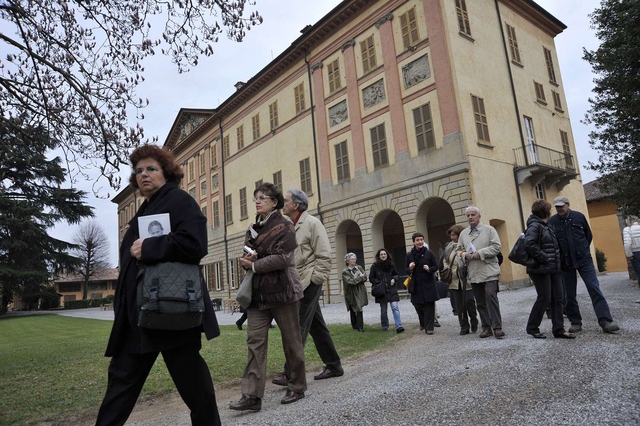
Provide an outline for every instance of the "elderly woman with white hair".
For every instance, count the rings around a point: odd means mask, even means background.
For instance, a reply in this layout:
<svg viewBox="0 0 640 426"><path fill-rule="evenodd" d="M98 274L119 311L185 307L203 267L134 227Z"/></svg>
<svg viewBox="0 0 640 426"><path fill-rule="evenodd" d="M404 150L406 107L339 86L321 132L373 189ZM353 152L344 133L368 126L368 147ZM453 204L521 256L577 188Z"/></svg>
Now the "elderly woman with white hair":
<svg viewBox="0 0 640 426"><path fill-rule="evenodd" d="M347 308L350 313L351 324L353 329L363 333L363 313L362 308L368 304L368 298L365 284L367 280L367 276L363 268L356 263L358 257L353 253L348 253L345 257L345 262L346 266L342 273L342 279L344 290L345 301Z"/></svg>
<svg viewBox="0 0 640 426"><path fill-rule="evenodd" d="M640 223L637 216L627 216L626 223L627 227L625 227L623 231L624 248L627 259L629 257L631 262L637 278L640 283Z"/></svg>

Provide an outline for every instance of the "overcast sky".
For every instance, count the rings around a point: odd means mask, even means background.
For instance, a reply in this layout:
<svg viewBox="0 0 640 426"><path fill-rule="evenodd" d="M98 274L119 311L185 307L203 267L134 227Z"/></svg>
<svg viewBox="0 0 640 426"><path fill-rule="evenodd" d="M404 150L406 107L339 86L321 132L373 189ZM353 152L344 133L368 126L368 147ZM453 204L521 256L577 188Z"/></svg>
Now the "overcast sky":
<svg viewBox="0 0 640 426"><path fill-rule="evenodd" d="M185 74L179 74L168 58L160 55L149 59L146 63L145 83L138 88L138 97L149 99L151 105L143 110L145 118L141 123L147 137L158 136L159 144L163 144L179 110L183 108L215 108L235 91L234 84L239 81L247 81L290 45L300 34L300 30L308 24L314 24L338 4L340 0L324 0L316 2L285 0L257 0L256 8L264 19L264 23L250 30L242 43L235 43L222 36L214 48L214 56L201 59L198 66ZM583 118L589 106L588 101L593 85L593 77L589 64L582 60L582 47L592 50L598 47L588 16L600 3L596 0L537 0L537 3L565 24L568 28L555 39L559 60L559 65L571 120L576 149L584 183L594 180L598 176L584 167L588 161L597 161L597 154L588 145L589 128L580 122ZM97 198L91 194L91 183L80 183L76 186L90 193L87 202L95 208L96 218L110 237L111 253L111 264L115 267L117 263L117 206L110 201L117 192L103 190L103 199ZM61 224L52 230L52 236L69 241L77 228ZM123 173L123 182L127 182L128 170Z"/></svg>

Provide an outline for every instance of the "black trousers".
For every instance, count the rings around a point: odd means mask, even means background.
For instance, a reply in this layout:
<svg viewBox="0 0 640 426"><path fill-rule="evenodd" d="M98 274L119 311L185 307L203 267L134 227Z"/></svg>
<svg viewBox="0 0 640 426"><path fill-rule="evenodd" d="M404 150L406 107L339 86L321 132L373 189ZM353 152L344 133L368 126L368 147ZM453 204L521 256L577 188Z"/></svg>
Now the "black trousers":
<svg viewBox="0 0 640 426"><path fill-rule="evenodd" d="M434 331L435 309L435 302L426 302L422 304L413 304L419 318L420 324L426 331Z"/></svg>
<svg viewBox="0 0 640 426"><path fill-rule="evenodd" d="M198 343L167 350L161 352L168 370L181 397L190 410L192 425L221 425L213 384L208 366L199 353L201 345ZM159 353L155 352L140 354L129 354L124 351L113 357L109 365L107 390L99 411L96 426L124 425L133 409L148 375Z"/></svg>
<svg viewBox="0 0 640 426"><path fill-rule="evenodd" d="M539 328L546 310L549 305L551 309L552 331L554 335L565 333L563 322L563 280L561 272L556 274L529 274L530 277L536 289L537 294L537 298L532 308L528 321L526 330L528 334L535 334L540 332Z"/></svg>
<svg viewBox="0 0 640 426"><path fill-rule="evenodd" d="M352 328L356 330L362 330L363 328L363 313L362 311L358 312L356 312L350 309L349 311L350 313L350 317Z"/></svg>
<svg viewBox="0 0 640 426"><path fill-rule="evenodd" d="M456 302L456 306L460 307L457 312L460 326L462 330L469 330L472 325L478 326L477 312L475 299L471 289L463 291L464 290L455 290L449 289L449 291L454 297ZM462 301L464 292L464 301Z"/></svg>
<svg viewBox="0 0 640 426"><path fill-rule="evenodd" d="M330 370L338 373L342 372L341 361L323 317L319 302L322 286L311 283L304 291L304 297L300 301L300 309L299 313L301 334L304 346L310 333L317 351L322 361ZM285 362L284 373L286 377L290 377L288 365Z"/></svg>

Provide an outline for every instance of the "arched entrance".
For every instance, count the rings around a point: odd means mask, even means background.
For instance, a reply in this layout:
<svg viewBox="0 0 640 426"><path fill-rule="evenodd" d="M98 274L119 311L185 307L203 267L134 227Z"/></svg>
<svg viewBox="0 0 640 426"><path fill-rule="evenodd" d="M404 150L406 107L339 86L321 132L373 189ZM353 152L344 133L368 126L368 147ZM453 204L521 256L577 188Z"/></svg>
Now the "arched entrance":
<svg viewBox="0 0 640 426"><path fill-rule="evenodd" d="M405 257L407 251L405 243L406 239L403 222L399 215L394 210L383 210L373 219L371 232L372 234L372 250L374 255L380 248L386 248L391 255L400 272L403 268Z"/></svg>
<svg viewBox="0 0 640 426"><path fill-rule="evenodd" d="M338 274L339 276L345 265L344 258L348 252L353 252L357 257L357 263L367 269L364 259L362 235L359 225L354 221L350 220L346 220L337 227L335 243L338 269Z"/></svg>
<svg viewBox="0 0 640 426"><path fill-rule="evenodd" d="M418 210L416 216L416 230L425 235L425 239L431 251L435 254L438 259L440 258L440 251L450 240L446 233L447 229L456 223L453 210L447 201L438 197L433 197L424 201Z"/></svg>

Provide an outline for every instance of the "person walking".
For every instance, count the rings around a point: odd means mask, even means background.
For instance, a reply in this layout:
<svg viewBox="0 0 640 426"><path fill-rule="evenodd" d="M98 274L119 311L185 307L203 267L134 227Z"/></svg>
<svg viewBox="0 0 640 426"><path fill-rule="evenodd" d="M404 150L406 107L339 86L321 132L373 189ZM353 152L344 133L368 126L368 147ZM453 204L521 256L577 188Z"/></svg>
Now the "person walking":
<svg viewBox="0 0 640 426"><path fill-rule="evenodd" d="M527 221L527 227L524 237L525 250L535 261L535 265L527 265L526 269L535 287L537 294L537 298L529 315L526 332L535 338L542 339L547 337L539 328L547 308L551 306L552 333L555 338L575 339L575 335L565 331L563 321L563 286L560 265L560 249L554 232L547 223L551 215L551 204L545 200L538 200L533 203L530 216Z"/></svg>
<svg viewBox="0 0 640 426"><path fill-rule="evenodd" d="M290 189L284 196L283 214L289 218L294 224L298 246L295 251L295 264L301 279L304 295L300 302L299 320L303 346L310 334L319 355L324 364L323 371L314 376L314 380L321 380L344 375L340 357L336 349L329 330L326 325L319 303L319 299L325 281L328 277L331 269L331 248L327 233L321 221L307 212L309 202L307 195L300 189ZM272 383L282 386L286 386L290 376L289 366L285 364L283 371L272 379Z"/></svg>
<svg viewBox="0 0 640 426"><path fill-rule="evenodd" d="M372 284L372 294L375 298L375 302L380 305L381 313L381 326L383 331L387 331L389 327L388 310L389 305L391 306L397 334L405 331L402 324L399 307L399 297L396 285L398 278L398 272L394 263L391 257L386 249L380 248L375 256L376 262L370 267L369 280ZM378 288L382 292L374 294L374 288Z"/></svg>
<svg viewBox="0 0 640 426"><path fill-rule="evenodd" d="M367 280L367 276L362 267L356 264L357 258L354 253L348 253L345 257L345 262L346 266L342 272L342 279L344 291L345 302L350 315L351 324L353 329L359 332L364 332L363 319L363 313L362 308L368 304L368 297L366 291L365 283Z"/></svg>
<svg viewBox="0 0 640 426"><path fill-rule="evenodd" d="M640 282L640 224L636 216L629 216L626 220L627 227L624 228L623 233L624 248L626 256L630 260L636 275L636 279Z"/></svg>
<svg viewBox="0 0 640 426"><path fill-rule="evenodd" d="M496 230L492 226L481 223L481 210L473 205L466 208L466 215L469 226L461 232L456 251L467 267L467 275L475 297L483 329L479 336L481 338L487 338L493 334L496 339L503 339L505 334L502 328L502 322L498 296L498 280L500 273L500 268L498 258L501 248L500 240Z"/></svg>
<svg viewBox="0 0 640 426"><path fill-rule="evenodd" d="M407 274L411 275L411 280L409 284L409 291L411 294L411 301L418 315L421 327L425 329L426 335L433 335L436 318L435 307L435 303L439 298L436 286L435 275L438 271L438 264L435 256L426 246L423 234L417 232L412 235L412 239L414 246L407 254L405 260L405 270Z"/></svg>
<svg viewBox="0 0 640 426"><path fill-rule="evenodd" d="M582 319L577 299L577 273L579 273L588 291L598 322L604 333L615 333L619 331L619 327L613 321L609 306L600 288L599 283L590 250L590 245L592 241L592 233L585 216L581 213L570 209L569 199L565 196L559 196L554 199L554 203L557 213L550 218L548 222L555 232L560 248L562 273L566 300L566 313L571 325L568 332L573 333L582 331Z"/></svg>
<svg viewBox="0 0 640 426"><path fill-rule="evenodd" d="M96 426L124 425L130 415L151 369L160 353L181 397L190 410L192 425L221 425L210 369L200 354L202 331L208 340L218 336L220 332L206 284L201 280L205 308L201 326L183 330L152 330L138 326L137 283L144 266L167 262L176 262L198 265L207 252L207 239L206 220L194 199L177 186L184 174L170 151L154 145L143 145L132 152L130 158L132 170L129 182L134 189L138 189L145 199L131 221L120 246L120 271L116 286L114 301L114 320L105 355L112 358L108 370L108 386L96 420ZM144 239L140 238L138 217L169 213L170 231L167 235L152 236Z"/></svg>

